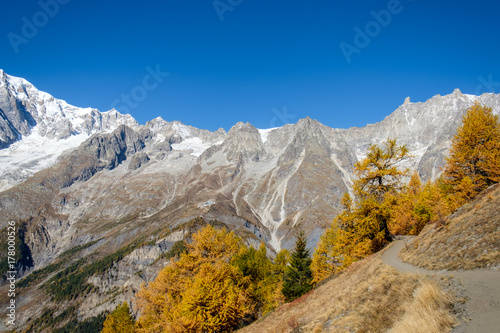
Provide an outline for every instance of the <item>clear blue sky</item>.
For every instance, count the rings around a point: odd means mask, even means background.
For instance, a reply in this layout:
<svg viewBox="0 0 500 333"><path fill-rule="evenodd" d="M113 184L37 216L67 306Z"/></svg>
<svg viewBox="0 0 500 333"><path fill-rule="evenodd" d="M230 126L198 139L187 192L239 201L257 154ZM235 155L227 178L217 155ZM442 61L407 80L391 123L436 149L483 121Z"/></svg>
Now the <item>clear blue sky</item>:
<svg viewBox="0 0 500 333"><path fill-rule="evenodd" d="M465 93L500 91L500 26L498 1L456 1L405 0L363 1L341 0L284 1L244 0L83 1L79 0L43 0L39 1L3 1L0 19L0 67L12 75L24 77L40 89L77 106L92 106L104 112L114 106L121 111L129 111L141 124L160 115L167 120L179 120L187 124L212 130L222 127L227 130L238 121L250 122L260 128L282 125L309 116L331 127L361 126L381 120L403 103L405 97L410 96L413 101L424 101L436 94L449 94L457 87ZM356 38L356 28L372 36ZM166 74L154 77L147 72L158 70ZM132 96L127 103L123 98L124 94ZM378 24L372 12L380 16Z"/></svg>

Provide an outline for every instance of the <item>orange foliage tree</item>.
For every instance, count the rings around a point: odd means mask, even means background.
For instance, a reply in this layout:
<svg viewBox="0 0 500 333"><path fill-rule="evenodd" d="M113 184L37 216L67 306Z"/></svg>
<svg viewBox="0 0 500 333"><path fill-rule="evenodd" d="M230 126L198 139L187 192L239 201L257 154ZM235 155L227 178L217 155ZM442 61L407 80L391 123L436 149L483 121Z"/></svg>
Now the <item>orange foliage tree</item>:
<svg viewBox="0 0 500 333"><path fill-rule="evenodd" d="M239 238L223 229L216 229L209 225L201 230L193 236L193 242L188 245L188 253L182 254L179 260L162 269L156 279L150 283L148 287L143 286L138 294L138 304L141 315L137 323L137 332L225 332L235 328L238 324L252 309L252 304L248 300L248 294L245 289L248 281L238 269L230 264L231 259L246 248Z"/></svg>
<svg viewBox="0 0 500 333"><path fill-rule="evenodd" d="M408 169L401 169L401 162L411 157L406 146L398 146L395 139L385 141L383 146L371 145L366 158L355 164L355 174L358 178L354 182L353 188L356 197L354 201L348 193L343 198L344 211L336 217L332 224L321 237L313 257L312 267L314 278L314 282L318 282L335 272L348 266L353 262L363 258L379 250L392 239L389 229L389 222L394 204L394 200L390 200L390 195L396 193L403 187L402 180L408 173Z"/></svg>
<svg viewBox="0 0 500 333"><path fill-rule="evenodd" d="M446 160L447 163L444 169L443 178L446 184L451 185L451 191L456 193L458 202L458 206L469 200L482 190L491 185L500 181L500 124L498 116L492 113L492 109L481 105L477 101L467 112L463 117L462 124L458 129L456 134L453 138L449 156Z"/></svg>
<svg viewBox="0 0 500 333"><path fill-rule="evenodd" d="M125 301L123 304L117 306L117 308L110 314L106 318L104 322L102 333L127 333L134 332L135 321L132 315L128 305Z"/></svg>

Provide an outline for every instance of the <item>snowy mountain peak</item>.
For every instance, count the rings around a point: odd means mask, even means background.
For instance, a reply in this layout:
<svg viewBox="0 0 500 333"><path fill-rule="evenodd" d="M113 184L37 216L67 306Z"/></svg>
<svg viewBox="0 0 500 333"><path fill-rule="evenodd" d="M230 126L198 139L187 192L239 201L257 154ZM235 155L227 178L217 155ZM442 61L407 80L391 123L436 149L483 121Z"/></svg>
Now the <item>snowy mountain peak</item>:
<svg viewBox="0 0 500 333"><path fill-rule="evenodd" d="M247 123L242 122L238 122L229 130L228 135L233 135L239 132L257 133L258 131L253 125L247 122Z"/></svg>
<svg viewBox="0 0 500 333"><path fill-rule="evenodd" d="M153 133L156 133L160 131L165 128L168 124L168 122L164 120L161 116L158 117L153 119L147 122L145 126L150 129Z"/></svg>
<svg viewBox="0 0 500 333"><path fill-rule="evenodd" d="M178 121L173 121L172 123L172 127L177 133L179 135L184 139L185 139L189 138L193 136L188 126L184 125L182 122Z"/></svg>
<svg viewBox="0 0 500 333"><path fill-rule="evenodd" d="M103 112L93 108L82 108L74 106L47 93L39 90L32 84L25 79L9 75L1 70L0 77L0 190L7 188L25 179L34 173L53 164L62 151L75 147L93 134L103 132L111 132L122 124L135 128L140 124L130 115L124 115L115 110ZM47 151L51 153L42 156L38 152Z"/></svg>

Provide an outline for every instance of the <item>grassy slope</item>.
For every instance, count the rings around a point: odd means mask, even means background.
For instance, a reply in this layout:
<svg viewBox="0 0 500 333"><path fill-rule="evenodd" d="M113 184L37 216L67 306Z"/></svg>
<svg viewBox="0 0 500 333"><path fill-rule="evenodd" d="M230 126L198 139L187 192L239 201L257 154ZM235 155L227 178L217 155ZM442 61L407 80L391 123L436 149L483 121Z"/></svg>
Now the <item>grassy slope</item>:
<svg viewBox="0 0 500 333"><path fill-rule="evenodd" d="M401 252L401 258L410 263L427 269L436 270L446 269L450 270L484 268L498 270L500 269L500 183L484 191L472 202L464 206L450 216L446 225L429 225L422 232L410 245Z"/></svg>
<svg viewBox="0 0 500 333"><path fill-rule="evenodd" d="M401 273L383 263L380 258L382 253L378 253L353 265L339 275L330 279L311 292L292 303L284 305L263 319L239 331L240 333L296 332L445 332L458 323L453 314L455 306L460 307L464 300L450 292L443 291L451 289L447 285L455 283L448 279ZM447 225L429 225L402 253L403 259L413 264L430 269L468 269L481 268L500 269L500 185L496 185L481 193L477 199L461 208L449 218Z"/></svg>
<svg viewBox="0 0 500 333"><path fill-rule="evenodd" d="M438 284L448 283L444 281L435 282L424 276L400 273L382 262L379 253L354 264L343 272L292 303L284 305L266 317L238 332L244 333L285 332L384 332L392 328L394 332L412 332L412 327L418 329L413 332L446 332L455 322L451 312L453 299L441 290Z"/></svg>

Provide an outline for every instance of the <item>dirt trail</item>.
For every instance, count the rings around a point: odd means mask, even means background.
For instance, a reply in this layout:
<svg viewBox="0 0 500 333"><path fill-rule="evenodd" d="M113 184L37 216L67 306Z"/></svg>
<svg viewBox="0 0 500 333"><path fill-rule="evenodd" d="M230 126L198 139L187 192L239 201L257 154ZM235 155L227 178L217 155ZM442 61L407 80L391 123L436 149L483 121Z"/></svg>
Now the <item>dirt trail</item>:
<svg viewBox="0 0 500 333"><path fill-rule="evenodd" d="M500 272L496 271L480 270L456 271L432 271L420 268L407 263L402 262L398 255L401 249L412 240L413 237L409 237L395 241L383 254L382 258L383 262L401 272L431 275L441 275L452 276L458 279L464 287L469 298L466 304L468 320L470 321L458 327L457 332L477 332L479 333L500 332Z"/></svg>

